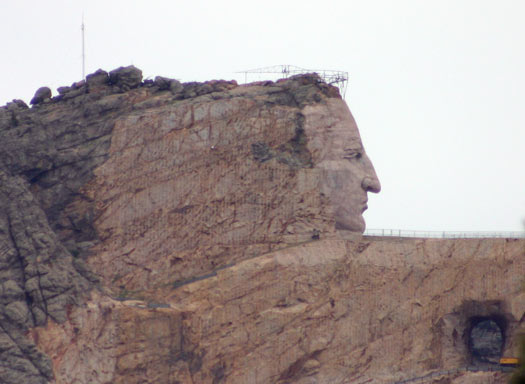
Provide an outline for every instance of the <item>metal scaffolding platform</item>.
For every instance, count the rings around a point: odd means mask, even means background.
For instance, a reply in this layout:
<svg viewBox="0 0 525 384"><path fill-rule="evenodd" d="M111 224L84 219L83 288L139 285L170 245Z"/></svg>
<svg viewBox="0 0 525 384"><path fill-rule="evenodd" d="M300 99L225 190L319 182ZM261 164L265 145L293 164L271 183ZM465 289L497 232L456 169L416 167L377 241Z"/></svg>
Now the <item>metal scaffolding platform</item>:
<svg viewBox="0 0 525 384"><path fill-rule="evenodd" d="M341 95L343 98L345 97L348 79L348 72L332 70L323 70L307 69L291 65L277 65L273 66L237 72L235 72L244 74L245 83L255 81L264 80L259 76L258 78L254 79L258 75L272 75L273 78L268 80L276 80L275 77L282 78L287 78L294 75L310 73L316 73L328 84L333 85L338 87Z"/></svg>

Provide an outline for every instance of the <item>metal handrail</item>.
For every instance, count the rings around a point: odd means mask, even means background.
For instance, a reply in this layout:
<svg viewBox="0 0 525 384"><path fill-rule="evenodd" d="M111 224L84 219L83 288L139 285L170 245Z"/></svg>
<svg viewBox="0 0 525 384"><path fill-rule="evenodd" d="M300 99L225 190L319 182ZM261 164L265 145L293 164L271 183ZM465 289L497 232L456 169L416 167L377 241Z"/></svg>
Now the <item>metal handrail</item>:
<svg viewBox="0 0 525 384"><path fill-rule="evenodd" d="M502 372L509 373L514 371L514 368L494 365L489 366L470 366L455 368L448 370L444 370L431 372L424 375L410 378L399 381L396 381L392 384L401 384L416 383L421 384L426 383L433 382L436 377L441 376L445 376L467 372Z"/></svg>
<svg viewBox="0 0 525 384"><path fill-rule="evenodd" d="M525 238L525 231L520 232L516 231L501 232L497 231L430 231L412 230L390 229L366 229L363 235L366 236L393 237L433 238L514 238Z"/></svg>

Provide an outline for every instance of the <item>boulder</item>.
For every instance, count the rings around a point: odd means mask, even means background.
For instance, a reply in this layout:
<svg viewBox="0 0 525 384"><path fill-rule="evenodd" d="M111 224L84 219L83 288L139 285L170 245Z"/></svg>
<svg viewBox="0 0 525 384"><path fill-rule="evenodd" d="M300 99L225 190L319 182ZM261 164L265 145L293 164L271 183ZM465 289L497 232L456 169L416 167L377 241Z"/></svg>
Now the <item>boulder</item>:
<svg viewBox="0 0 525 384"><path fill-rule="evenodd" d="M85 86L86 84L86 82L83 78L83 80L73 83L71 87L72 89L77 90Z"/></svg>
<svg viewBox="0 0 525 384"><path fill-rule="evenodd" d="M57 92L62 96L69 92L72 88L68 86L63 86L58 88L57 87Z"/></svg>
<svg viewBox="0 0 525 384"><path fill-rule="evenodd" d="M27 109L28 107L26 103L22 100L18 99L13 99L12 102L9 102L6 104L7 110L14 111L20 109Z"/></svg>
<svg viewBox="0 0 525 384"><path fill-rule="evenodd" d="M172 79L172 80L170 83L170 91L174 94L181 92L183 90L183 86L182 85L178 80Z"/></svg>
<svg viewBox="0 0 525 384"><path fill-rule="evenodd" d="M30 104L34 105L39 104L45 101L46 100L51 98L52 94L52 93L49 87L40 87L35 93L34 97L31 99Z"/></svg>
<svg viewBox="0 0 525 384"><path fill-rule="evenodd" d="M154 80L154 84L160 89L158 90L169 90L174 94L178 93L178 92L182 91L183 87L181 83L178 80L164 77L160 76L156 76Z"/></svg>
<svg viewBox="0 0 525 384"><path fill-rule="evenodd" d="M95 86L107 84L109 80L109 77L107 72L101 69L98 69L97 71L93 73L86 76L86 83L90 86Z"/></svg>
<svg viewBox="0 0 525 384"><path fill-rule="evenodd" d="M120 67L114 70L109 73L109 83L117 86L123 91L135 88L141 85L142 81L142 71L132 65L125 67Z"/></svg>
<svg viewBox="0 0 525 384"><path fill-rule="evenodd" d="M172 79L160 76L156 76L154 80L154 84L160 89L158 90L166 90L170 88L170 83Z"/></svg>

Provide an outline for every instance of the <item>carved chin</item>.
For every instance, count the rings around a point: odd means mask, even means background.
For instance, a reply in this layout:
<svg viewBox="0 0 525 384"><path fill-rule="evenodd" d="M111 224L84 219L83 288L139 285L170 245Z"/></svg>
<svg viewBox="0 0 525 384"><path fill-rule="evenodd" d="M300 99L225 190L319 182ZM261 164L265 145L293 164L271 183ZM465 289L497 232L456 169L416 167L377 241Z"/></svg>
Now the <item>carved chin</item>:
<svg viewBox="0 0 525 384"><path fill-rule="evenodd" d="M335 219L336 223L335 227L339 230L345 230L355 232L363 233L366 227L364 219L362 215L336 215Z"/></svg>

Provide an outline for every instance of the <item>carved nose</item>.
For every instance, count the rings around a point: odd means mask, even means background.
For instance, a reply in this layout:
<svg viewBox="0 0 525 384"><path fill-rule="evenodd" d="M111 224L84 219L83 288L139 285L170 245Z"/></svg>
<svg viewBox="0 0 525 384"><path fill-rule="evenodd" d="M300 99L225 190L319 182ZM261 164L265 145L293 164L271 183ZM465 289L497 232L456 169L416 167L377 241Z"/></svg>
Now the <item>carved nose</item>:
<svg viewBox="0 0 525 384"><path fill-rule="evenodd" d="M363 179L362 184L362 188L367 192L379 193L381 189L381 186L377 176L374 175L374 177L371 177L367 176Z"/></svg>

